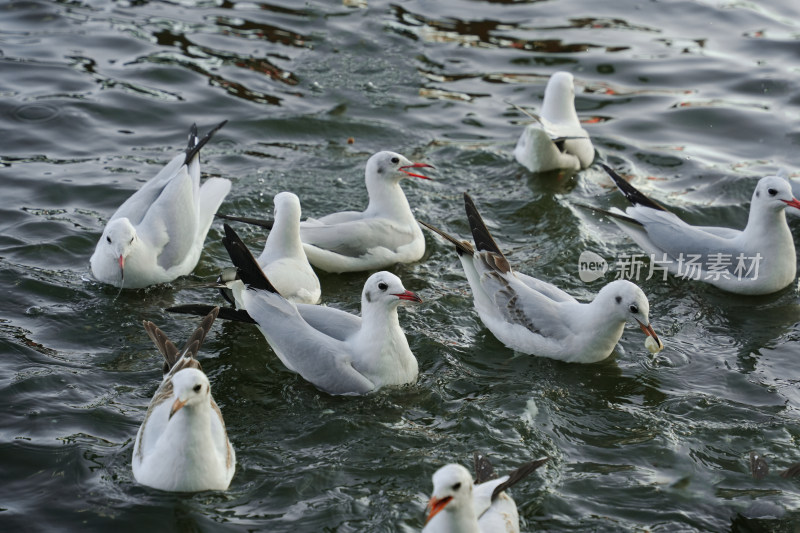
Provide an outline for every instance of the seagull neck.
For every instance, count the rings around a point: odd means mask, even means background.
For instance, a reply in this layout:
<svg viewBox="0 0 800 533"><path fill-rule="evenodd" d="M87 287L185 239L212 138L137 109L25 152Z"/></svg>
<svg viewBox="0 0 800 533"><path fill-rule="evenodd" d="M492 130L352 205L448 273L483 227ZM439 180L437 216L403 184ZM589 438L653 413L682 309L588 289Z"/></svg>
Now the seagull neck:
<svg viewBox="0 0 800 533"><path fill-rule="evenodd" d="M399 181L389 182L382 180L374 179L366 182L369 199L369 203L364 215L374 217L389 218L395 220L414 220L409 203L400 185Z"/></svg>
<svg viewBox="0 0 800 533"><path fill-rule="evenodd" d="M574 105L570 105L556 98L546 98L542 108L541 116L550 122L562 124L566 123L575 124L580 124Z"/></svg>
<svg viewBox="0 0 800 533"><path fill-rule="evenodd" d="M287 256L295 256L304 251L300 237L300 218L276 217L273 227L267 238L264 253L269 261L281 258Z"/></svg>
<svg viewBox="0 0 800 533"><path fill-rule="evenodd" d="M209 448L208 443L212 441L210 417L210 405L206 402L200 402L196 404L187 405L174 415L169 424L168 430L176 436L162 440L166 442L180 442L185 444L180 448L180 456L184 457L187 462L191 461L204 460L202 451Z"/></svg>
<svg viewBox="0 0 800 533"><path fill-rule="evenodd" d="M440 513L443 519L447 521L447 527L443 530L450 531L456 531L460 533L481 533L480 527L471 502L463 502L463 505L450 511L446 509Z"/></svg>

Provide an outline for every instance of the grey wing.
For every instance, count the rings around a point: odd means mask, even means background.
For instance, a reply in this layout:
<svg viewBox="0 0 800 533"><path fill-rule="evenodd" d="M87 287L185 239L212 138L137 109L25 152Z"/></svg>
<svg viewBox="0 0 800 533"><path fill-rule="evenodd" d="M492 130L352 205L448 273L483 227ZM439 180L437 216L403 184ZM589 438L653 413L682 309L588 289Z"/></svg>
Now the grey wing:
<svg viewBox="0 0 800 533"><path fill-rule="evenodd" d="M561 302L576 302L574 297L552 284L521 273L515 272L514 274L522 283L535 291L540 293L554 301Z"/></svg>
<svg viewBox="0 0 800 533"><path fill-rule="evenodd" d="M373 219L364 219L336 224L327 224L313 225L305 224L301 226L301 239L303 243L311 245L349 257L359 257L366 254L368 250L381 247L394 251L413 242L415 237L415 233L412 227L398 225L387 219L377 218Z"/></svg>
<svg viewBox="0 0 800 533"><path fill-rule="evenodd" d="M304 304L297 304L297 309L304 320L314 329L335 339L342 341L346 339L359 330L361 326L361 318L346 312L333 308L320 305Z"/></svg>
<svg viewBox="0 0 800 533"><path fill-rule="evenodd" d="M374 389L375 385L368 379L353 368L351 355L347 344L318 330L305 321L295 306L276 294L257 290L245 290L242 296L248 313L257 323L276 354L286 366L320 389L331 394L364 394Z"/></svg>
<svg viewBox="0 0 800 533"><path fill-rule="evenodd" d="M179 170L184 164L186 154L182 153L175 157L152 178L148 181L122 204L112 216L110 220L121 218L128 218L134 226L138 225L142 220L150 207L160 195L170 180Z"/></svg>
<svg viewBox="0 0 800 533"><path fill-rule="evenodd" d="M196 238L198 222L197 201L193 179L187 171L187 167L183 166L157 197L137 228L137 233L152 246L160 250L157 261L162 268L167 269L181 263L192 248Z"/></svg>
<svg viewBox="0 0 800 533"><path fill-rule="evenodd" d="M229 471L235 464L235 453L229 441L223 416L218 406L212 396L211 401L211 413L210 413L212 436L217 453L221 456L226 458L226 467Z"/></svg>

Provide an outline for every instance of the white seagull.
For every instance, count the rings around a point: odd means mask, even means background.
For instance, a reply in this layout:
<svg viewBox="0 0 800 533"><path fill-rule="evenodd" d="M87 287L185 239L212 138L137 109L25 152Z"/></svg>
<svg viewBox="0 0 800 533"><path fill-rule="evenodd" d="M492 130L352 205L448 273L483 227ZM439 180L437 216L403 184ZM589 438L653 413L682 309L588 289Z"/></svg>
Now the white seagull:
<svg viewBox="0 0 800 533"><path fill-rule="evenodd" d="M267 237L265 247L257 260L265 274L281 296L294 303L316 304L320 302L321 292L319 279L310 264L304 251L299 232L301 213L300 199L292 192L281 192L274 196L274 221L273 226ZM223 272L219 280L230 288L235 281L236 269L230 268ZM223 289L223 295L230 300L227 294Z"/></svg>
<svg viewBox="0 0 800 533"><path fill-rule="evenodd" d="M455 245L473 293L475 307L484 324L505 345L520 352L570 362L591 363L605 359L611 354L622 334L627 320L636 323L648 337L653 338L647 344L649 350L659 350L664 347L649 322L649 302L640 288L627 280L616 280L603 287L591 303L582 303L552 284L514 271L487 229L470 196L464 193L465 207L475 244L459 240L424 222L420 223Z"/></svg>
<svg viewBox="0 0 800 533"><path fill-rule="evenodd" d="M800 208L800 203L792 194L791 186L786 179L776 176L763 177L758 181L752 197L748 221L743 230L723 227L691 226L636 189L608 166L602 165L618 188L633 205L624 211L614 208L608 211L592 208L607 215L651 256L651 261L675 275L708 283L728 292L747 295L763 295L781 290L794 282L796 274L796 258L794 241L787 222L785 212L787 207Z"/></svg>
<svg viewBox="0 0 800 533"><path fill-rule="evenodd" d="M550 78L547 85L540 115L534 115L526 111L522 111L537 121L527 126L520 137L514 150L514 156L518 162L532 172L542 172L554 170L579 170L587 168L593 161L595 154L594 148L588 133L582 128L575 109L575 94L572 74L565 72L556 72Z"/></svg>
<svg viewBox="0 0 800 533"><path fill-rule="evenodd" d="M90 260L92 273L99 281L123 288L142 288L155 284L169 282L192 271L198 263L204 241L217 210L231 188L231 181L221 178L209 178L200 186L199 151L226 122L219 124L204 137L198 140L196 125L191 127L187 149L174 158L154 177L122 204L110 219Z"/></svg>
<svg viewBox="0 0 800 533"><path fill-rule="evenodd" d="M218 308L213 308L180 351L153 322L143 321L145 329L165 359L163 380L152 399L135 441L132 463L134 477L141 484L167 491L192 492L210 490L224 490L228 488L235 469L235 453L229 441L222 415L211 394L209 381L195 357L218 312Z"/></svg>
<svg viewBox="0 0 800 533"><path fill-rule="evenodd" d="M525 464L508 475L497 478L488 459L475 453L476 482L474 482L467 469L457 464L449 464L439 469L433 476L433 492L428 505L426 523L422 533L519 533L519 518L515 501L503 491L525 478L550 458L545 458Z"/></svg>
<svg viewBox="0 0 800 533"><path fill-rule="evenodd" d="M403 156L394 152L382 151L371 156L367 162L365 173L365 181L369 198L368 206L364 212L349 211L333 213L317 219L309 218L300 224L300 233L305 252L311 264L325 271L334 273L351 272L388 268L398 263L411 263L419 260L425 252L425 241L400 184L401 180L410 176L425 179L431 178L409 170L417 168L433 168L430 164L412 162ZM220 216L224 218L271 227L273 222L240 217Z"/></svg>
<svg viewBox="0 0 800 533"><path fill-rule="evenodd" d="M417 295L405 289L400 279L390 272L378 272L368 277L362 293L360 317L329 307L292 303L281 296L264 275L254 258L235 232L226 223L224 243L243 283L233 287L238 309L221 309L220 318L256 323L263 335L283 364L319 389L333 395L361 395L385 386L410 384L417 380L418 365L398 320L397 307L402 304L422 302ZM189 305L171 308L167 311L196 314L204 312L208 306Z"/></svg>

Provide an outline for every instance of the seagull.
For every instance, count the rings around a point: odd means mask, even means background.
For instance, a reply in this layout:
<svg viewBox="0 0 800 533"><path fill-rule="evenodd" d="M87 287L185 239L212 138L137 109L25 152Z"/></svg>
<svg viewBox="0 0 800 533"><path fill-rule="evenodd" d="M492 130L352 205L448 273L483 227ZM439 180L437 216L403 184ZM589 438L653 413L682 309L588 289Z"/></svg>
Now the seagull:
<svg viewBox="0 0 800 533"><path fill-rule="evenodd" d="M219 308L213 308L180 351L154 323L143 321L144 328L165 359L163 380L152 399L135 441L132 464L134 477L141 484L165 491L192 492L211 490L227 490L236 467L235 453L228 438L223 417L211 394L209 381L196 358L197 352L216 318Z"/></svg>
<svg viewBox="0 0 800 533"><path fill-rule="evenodd" d="M225 237L223 241L243 283L232 288L239 309L223 310L219 317L255 323L283 364L319 389L331 395L362 395L385 386L410 384L417 380L418 365L398 320L397 307L402 304L421 303L421 299L411 291L406 290L398 277L388 272L377 272L367 279L362 293L360 317L329 307L293 303L282 297L264 274L253 256L232 228L225 223ZM196 314L205 310L205 305L169 307L168 311Z"/></svg>
<svg viewBox="0 0 800 533"><path fill-rule="evenodd" d="M399 263L417 262L423 256L425 249L424 237L399 184L402 179L412 177L427 179L432 178L410 171L417 168L433 168L430 164L412 162L402 155L384 150L370 157L366 164L365 179L369 200L366 210L362 212L349 211L333 213L317 219L309 218L300 224L300 234L306 255L312 265L327 272L336 273L383 269ZM220 218L258 224L269 228L273 223L249 218L221 215Z"/></svg>
<svg viewBox="0 0 800 533"><path fill-rule="evenodd" d="M639 287L627 280L616 280L606 285L590 303L581 303L564 291L549 283L514 271L486 227L470 196L464 192L465 207L475 244L460 240L425 222L420 223L455 245L473 293L475 307L484 324L507 347L528 354L547 357L569 362L592 363L608 358L621 337L626 321L635 322L654 343L656 352L664 346L649 323L649 301Z"/></svg>
<svg viewBox="0 0 800 533"><path fill-rule="evenodd" d="M497 478L491 464L487 458L476 453L474 457L477 479L474 483L469 471L463 466L456 464L449 464L440 468L433 476L433 493L428 504L426 524L422 533L519 533L519 518L515 501L503 491L525 478L550 458L545 458L525 464L508 475Z"/></svg>
<svg viewBox="0 0 800 533"><path fill-rule="evenodd" d="M264 249L257 260L265 274L281 296L294 303L316 304L320 302L321 292L319 279L312 268L304 251L299 232L301 213L299 197L290 192L281 192L274 196L274 224L267 238ZM223 294L230 302L231 298L227 294L235 281L236 269L230 268L223 272L219 281L227 285L228 290L223 290Z"/></svg>
<svg viewBox="0 0 800 533"><path fill-rule="evenodd" d="M540 115L534 115L518 107L523 112L537 121L526 127L519 139L514 150L514 156L518 162L532 172L542 172L556 170L581 170L586 168L594 161L595 151L588 133L581 126L575 108L574 100L575 94L572 74L565 72L556 72L550 78L547 85Z"/></svg>
<svg viewBox="0 0 800 533"><path fill-rule="evenodd" d="M97 280L122 288L141 288L156 284L169 282L192 271L198 263L204 241L217 210L231 188L231 182L223 178L210 178L200 187L199 151L227 121L223 121L199 141L196 125L191 127L187 148L120 206L110 219L90 260L92 273Z"/></svg>
<svg viewBox="0 0 800 533"><path fill-rule="evenodd" d="M608 211L590 208L608 216L651 256L651 261L660 264L663 269L681 277L705 282L729 292L746 295L760 295L774 293L793 283L796 275L796 256L793 238L786 220L785 209L789 207L800 209L800 202L793 196L790 184L786 179L776 176L763 177L758 181L752 197L748 222L743 230L723 227L691 226L640 192L609 167L602 165L619 189L633 205L624 211L614 208Z"/></svg>

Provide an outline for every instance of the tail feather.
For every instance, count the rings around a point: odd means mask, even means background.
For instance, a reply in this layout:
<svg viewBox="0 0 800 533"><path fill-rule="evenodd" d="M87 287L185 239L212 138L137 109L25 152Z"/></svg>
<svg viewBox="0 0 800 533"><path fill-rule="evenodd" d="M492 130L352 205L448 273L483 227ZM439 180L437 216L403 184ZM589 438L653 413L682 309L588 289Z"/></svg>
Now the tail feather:
<svg viewBox="0 0 800 533"><path fill-rule="evenodd" d="M633 205L639 205L663 211L668 211L668 210L642 193L607 165L601 163L601 165L614 182L617 187Z"/></svg>
<svg viewBox="0 0 800 533"><path fill-rule="evenodd" d="M266 220L244 217L233 216L217 213L216 217L221 219L240 222L265 228L271 230L274 224L274 220Z"/></svg>
<svg viewBox="0 0 800 533"><path fill-rule="evenodd" d="M468 241L462 241L427 223L422 221L417 221L426 228L440 236L454 245L459 255L466 254L470 256L474 254L474 248Z"/></svg>
<svg viewBox="0 0 800 533"><path fill-rule="evenodd" d="M203 304L186 304L165 309L168 312L203 316L207 314L214 306ZM248 323L256 323L247 313L245 310L241 310L224 307L219 309L218 318L226 320Z"/></svg>
<svg viewBox="0 0 800 533"><path fill-rule="evenodd" d="M196 142L197 136L198 134L196 124L193 124L190 130L188 146L185 151L186 155L185 154L184 164L189 164L199 152L202 147L212 138L214 134L226 124L228 120L225 120L209 131L203 138Z"/></svg>
<svg viewBox="0 0 800 533"><path fill-rule="evenodd" d="M234 265L237 269L239 278L247 285L254 288L276 293L278 292L267 278L255 258L234 230L228 224L224 224L225 236L222 241Z"/></svg>
<svg viewBox="0 0 800 533"><path fill-rule="evenodd" d="M506 482L502 483L495 488L491 497L492 502L500 493L514 485L529 475L550 459L549 457L545 457L545 458L530 462L522 466L509 474L509 478Z"/></svg>

